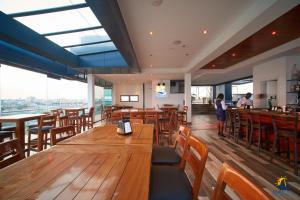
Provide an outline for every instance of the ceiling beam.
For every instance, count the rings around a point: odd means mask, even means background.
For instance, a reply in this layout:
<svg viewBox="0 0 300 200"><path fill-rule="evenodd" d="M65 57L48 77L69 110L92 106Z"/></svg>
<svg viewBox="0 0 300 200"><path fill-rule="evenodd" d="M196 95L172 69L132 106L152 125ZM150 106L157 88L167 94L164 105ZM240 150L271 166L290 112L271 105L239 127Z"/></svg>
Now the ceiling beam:
<svg viewBox="0 0 300 200"><path fill-rule="evenodd" d="M101 26L94 26L92 27L83 28L79 29L76 29L64 31L55 32L43 34L40 35L46 36L50 36L64 34L79 32L98 29L104 28Z"/></svg>
<svg viewBox="0 0 300 200"><path fill-rule="evenodd" d="M112 42L112 40L107 40L103 41L94 42L79 44L71 45L61 46L64 48L69 48L73 47L84 46L96 44L100 44L110 42Z"/></svg>
<svg viewBox="0 0 300 200"><path fill-rule="evenodd" d="M23 12L10 14L8 15L13 18L18 17L22 17L36 15L49 13L56 12L71 10L76 9L88 7L89 6L85 3L81 4L79 4L67 6L52 8L39 10Z"/></svg>
<svg viewBox="0 0 300 200"><path fill-rule="evenodd" d="M138 63L137 58L135 53L124 21L119 7L117 1L115 0L86 0L87 3L93 11L95 15L101 23L101 24L105 29L108 34L113 41L115 45L122 55L130 68L134 68L136 71L141 72L140 67Z"/></svg>
<svg viewBox="0 0 300 200"><path fill-rule="evenodd" d="M90 53L82 54L77 54L77 56L84 56L95 55L109 53L114 52L118 52L118 50L110 50L106 51L102 51Z"/></svg>
<svg viewBox="0 0 300 200"><path fill-rule="evenodd" d="M0 12L0 19L1 23L0 30L0 39L16 46L34 53L45 57L51 60L65 64L74 67L78 66L78 57L74 55L66 50L37 33L32 30L21 23L8 16L2 12Z"/></svg>

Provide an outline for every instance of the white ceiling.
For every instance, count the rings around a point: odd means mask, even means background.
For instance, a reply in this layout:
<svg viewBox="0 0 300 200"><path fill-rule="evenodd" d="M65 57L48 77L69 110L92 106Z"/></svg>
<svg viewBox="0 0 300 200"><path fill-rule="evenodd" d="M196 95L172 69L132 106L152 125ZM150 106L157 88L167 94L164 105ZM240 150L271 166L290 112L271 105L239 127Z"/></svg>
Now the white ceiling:
<svg viewBox="0 0 300 200"><path fill-rule="evenodd" d="M183 73L192 73L192 79L194 84L211 84L223 82L242 77L248 76L252 74L252 68L247 61L237 64L238 67L233 66L223 70L198 70L203 66L215 58L219 56L280 16L298 4L299 0L229 0L163 0L161 5L156 7L151 4L155 1L161 0L118 0L119 5L137 57L142 70L141 74L130 75L130 81L135 81L146 82L157 79L165 80L168 79L183 79ZM125 80L129 80L127 75L100 75L98 76L113 82ZM179 46L172 43L177 40L183 41ZM205 29L209 32L205 35L201 32ZM257 59L252 59L256 62L260 61ZM153 32L152 37L148 32ZM261 57L261 59L266 59L266 57Z"/></svg>
<svg viewBox="0 0 300 200"><path fill-rule="evenodd" d="M175 68L183 68L197 52L206 45L214 40L216 36L246 9L256 0L164 0L160 6L156 7L152 5L153 0L118 0L120 8L136 53L138 61L142 68L147 68L151 65L155 68L164 68L168 67ZM183 41L180 45L174 45L173 42L177 40ZM202 32L204 30L209 30L205 36ZM148 32L153 32L152 37Z"/></svg>

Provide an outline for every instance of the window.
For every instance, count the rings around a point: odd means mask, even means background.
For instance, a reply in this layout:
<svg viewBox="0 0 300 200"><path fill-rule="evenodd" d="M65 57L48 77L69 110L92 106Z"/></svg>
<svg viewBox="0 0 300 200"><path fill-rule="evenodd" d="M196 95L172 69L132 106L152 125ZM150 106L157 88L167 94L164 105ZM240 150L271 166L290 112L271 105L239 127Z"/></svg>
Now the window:
<svg viewBox="0 0 300 200"><path fill-rule="evenodd" d="M139 96L137 95L133 95L131 96L130 97L130 102L138 102L139 100Z"/></svg>
<svg viewBox="0 0 300 200"><path fill-rule="evenodd" d="M137 95L121 95L120 98L120 102L138 102L139 100L139 96Z"/></svg>
<svg viewBox="0 0 300 200"><path fill-rule="evenodd" d="M129 96L127 95L121 95L120 97L120 101L123 102L129 102Z"/></svg>

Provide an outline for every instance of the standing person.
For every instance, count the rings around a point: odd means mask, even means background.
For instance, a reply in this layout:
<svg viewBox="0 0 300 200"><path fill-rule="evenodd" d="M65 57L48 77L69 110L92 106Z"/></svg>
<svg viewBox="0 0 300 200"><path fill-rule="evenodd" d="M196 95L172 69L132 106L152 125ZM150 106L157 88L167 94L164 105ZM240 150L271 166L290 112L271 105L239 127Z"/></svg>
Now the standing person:
<svg viewBox="0 0 300 200"><path fill-rule="evenodd" d="M222 136L224 137L225 135L223 133L224 127L224 123L226 119L226 113L227 106L225 104L224 98L224 94L220 93L217 97L215 104L216 113L218 122L218 135Z"/></svg>
<svg viewBox="0 0 300 200"><path fill-rule="evenodd" d="M252 105L252 102L250 98L251 98L252 94L249 92L247 93L246 94L246 95L239 100L237 104L237 107L241 107L250 106Z"/></svg>

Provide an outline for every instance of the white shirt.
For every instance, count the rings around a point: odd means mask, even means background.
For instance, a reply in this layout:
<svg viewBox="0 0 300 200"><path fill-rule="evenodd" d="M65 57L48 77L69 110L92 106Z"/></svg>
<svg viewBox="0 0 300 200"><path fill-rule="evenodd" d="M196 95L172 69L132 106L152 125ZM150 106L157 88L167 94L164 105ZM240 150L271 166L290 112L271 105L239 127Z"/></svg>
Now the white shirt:
<svg viewBox="0 0 300 200"><path fill-rule="evenodd" d="M243 107L241 106L250 105L248 106L252 105L252 103L251 99L246 99L246 97L242 97L239 101L238 100L237 107Z"/></svg>
<svg viewBox="0 0 300 200"><path fill-rule="evenodd" d="M221 101L222 109L225 110L227 109L227 107L225 104L225 101L223 100ZM215 102L215 109L217 109L217 106Z"/></svg>

